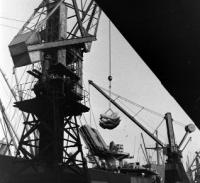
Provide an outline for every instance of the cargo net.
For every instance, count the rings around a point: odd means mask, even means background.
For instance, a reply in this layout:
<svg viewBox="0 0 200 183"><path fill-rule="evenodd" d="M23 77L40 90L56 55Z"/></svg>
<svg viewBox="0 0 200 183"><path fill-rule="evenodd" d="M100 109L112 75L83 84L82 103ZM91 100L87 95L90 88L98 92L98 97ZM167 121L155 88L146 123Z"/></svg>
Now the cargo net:
<svg viewBox="0 0 200 183"><path fill-rule="evenodd" d="M100 120L99 124L103 129L107 129L111 130L115 128L119 125L121 120L119 116L118 117L118 113L114 112L113 111L110 107L104 114L100 114Z"/></svg>

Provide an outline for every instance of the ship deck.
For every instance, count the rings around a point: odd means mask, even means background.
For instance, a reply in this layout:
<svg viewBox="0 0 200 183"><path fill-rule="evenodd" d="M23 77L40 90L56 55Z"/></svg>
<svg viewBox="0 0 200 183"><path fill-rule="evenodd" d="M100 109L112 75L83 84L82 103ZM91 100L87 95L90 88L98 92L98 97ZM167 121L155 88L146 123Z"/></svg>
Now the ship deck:
<svg viewBox="0 0 200 183"><path fill-rule="evenodd" d="M41 164L37 163L32 160L26 160L18 158L0 155L0 182L3 183L83 183L85 179L82 175L78 175L72 172L69 168L65 168L60 171L58 170L57 172L49 167L42 166ZM88 182L93 183L148 183L152 182L152 178L150 175L146 176L137 176L130 173L115 173L110 171L95 169L88 169Z"/></svg>

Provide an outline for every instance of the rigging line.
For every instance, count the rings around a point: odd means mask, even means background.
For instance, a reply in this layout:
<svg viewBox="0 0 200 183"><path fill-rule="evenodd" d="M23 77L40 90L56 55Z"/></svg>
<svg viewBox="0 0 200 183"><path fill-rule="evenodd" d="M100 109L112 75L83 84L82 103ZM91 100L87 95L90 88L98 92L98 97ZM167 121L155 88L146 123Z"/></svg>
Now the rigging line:
<svg viewBox="0 0 200 183"><path fill-rule="evenodd" d="M156 128L153 133L154 135L158 129L162 124L165 120L165 118L162 119L162 120Z"/></svg>
<svg viewBox="0 0 200 183"><path fill-rule="evenodd" d="M117 94L113 92L110 93L115 96L116 96L116 97L121 99L124 100L124 101L129 103L137 107L142 108L147 111L159 117L165 118L163 117L165 116L160 113L148 108L141 105L128 99ZM173 120L174 122L180 126L185 127L185 124L176 120ZM110 91L102 87L100 87L101 89L107 92L108 92Z"/></svg>
<svg viewBox="0 0 200 183"><path fill-rule="evenodd" d="M136 146L136 136L134 136L134 147L133 154L135 154Z"/></svg>
<svg viewBox="0 0 200 183"><path fill-rule="evenodd" d="M8 136L8 134L4 123L4 126L3 126L1 118L0 121L4 135L4 136L6 140L6 144L8 148L9 149L5 152L5 154L8 150L10 155L11 154L10 147L12 141L11 139L9 143Z"/></svg>
<svg viewBox="0 0 200 183"><path fill-rule="evenodd" d="M93 120L94 120L95 127L98 131L98 126L95 119L94 113L92 108L90 108Z"/></svg>
<svg viewBox="0 0 200 183"><path fill-rule="evenodd" d="M129 110L133 113L134 113L134 116L133 117L139 116L138 115L139 113L143 111L144 108L139 109L137 112L134 111L129 107L122 102L123 101L117 100Z"/></svg>
<svg viewBox="0 0 200 183"><path fill-rule="evenodd" d="M14 118L18 111L17 110L19 109L15 108L14 111L13 115L12 116L10 121L12 122Z"/></svg>
<svg viewBox="0 0 200 183"><path fill-rule="evenodd" d="M24 96L23 95L23 91L24 92L26 87L29 82L31 85L32 86L31 82L32 84L32 81L28 82L28 81L30 77L30 75L27 75L25 80L24 87L23 85L21 96L22 94L21 98L22 97L26 98L25 97L29 95L27 94L31 94L27 92L24 94ZM28 67L27 66L27 68L28 68Z"/></svg>
<svg viewBox="0 0 200 183"><path fill-rule="evenodd" d="M2 121L2 124L4 128L5 133L7 137L8 140L8 134L9 136L8 132L9 133L6 125L5 122ZM3 116L2 115L2 117L3 117Z"/></svg>
<svg viewBox="0 0 200 183"><path fill-rule="evenodd" d="M95 119L94 113L92 108L90 108L93 120L94 120L94 124L96 129L98 130L98 126Z"/></svg>
<svg viewBox="0 0 200 183"><path fill-rule="evenodd" d="M17 29L18 31L19 28L12 26L11 26L4 24L0 24L0 26L7 27L8 28Z"/></svg>
<svg viewBox="0 0 200 183"><path fill-rule="evenodd" d="M138 112L135 113L134 117L135 117L141 112L143 112L141 111L145 108L141 108Z"/></svg>
<svg viewBox="0 0 200 183"><path fill-rule="evenodd" d="M135 115L136 114L138 113L134 111L129 107L122 102L123 101L118 100L119 102L120 103L133 113L134 113L134 117Z"/></svg>
<svg viewBox="0 0 200 183"><path fill-rule="evenodd" d="M27 21L25 21L13 18L11 18L0 16L1 19L9 20L13 21L22 22L23 23Z"/></svg>
<svg viewBox="0 0 200 183"><path fill-rule="evenodd" d="M18 117L19 119L19 113L16 114L18 115L14 118L16 119L13 123L14 128L16 131L16 127L19 122Z"/></svg>
<svg viewBox="0 0 200 183"><path fill-rule="evenodd" d="M6 87L0 87L4 89L2 90L5 95L5 96L10 97L8 94L8 93L5 88ZM5 86L3 82L1 81L3 80L0 80L1 86Z"/></svg>
<svg viewBox="0 0 200 183"><path fill-rule="evenodd" d="M137 155L137 160L139 163L139 153L141 146L139 144Z"/></svg>
<svg viewBox="0 0 200 183"><path fill-rule="evenodd" d="M85 120L86 126L88 124L86 118L84 114L82 115L84 120Z"/></svg>
<svg viewBox="0 0 200 183"><path fill-rule="evenodd" d="M6 139L7 144L8 142L7 132L5 126L3 124L2 120L0 118L0 123L2 128L3 134L4 132L4 136Z"/></svg>
<svg viewBox="0 0 200 183"><path fill-rule="evenodd" d="M136 103L137 102L134 102L128 99L117 94L113 92L110 93L115 96L116 96L121 99L124 100L124 101L129 103L135 106L141 108L145 108L143 109L153 114L159 116L157 117L162 117L162 118L165 116L161 114L148 108ZM108 90L102 87L100 87L101 89L107 92L110 92Z"/></svg>
<svg viewBox="0 0 200 183"><path fill-rule="evenodd" d="M181 122L174 120L172 121L174 122L178 125L182 127L186 127L184 126L186 125Z"/></svg>
<svg viewBox="0 0 200 183"><path fill-rule="evenodd" d="M3 77L3 80L9 90L10 96L9 97L9 101L6 107L5 106L6 111L9 106L13 96L14 96L13 92L14 92L12 88L8 79L2 69L0 69L2 77Z"/></svg>
<svg viewBox="0 0 200 183"><path fill-rule="evenodd" d="M153 151L151 156L153 160L153 156L155 158L154 154L155 156L155 151Z"/></svg>
<svg viewBox="0 0 200 183"><path fill-rule="evenodd" d="M14 98L12 94L13 93L10 93L9 100L9 101L5 108L6 110L7 111L11 104L14 104L10 102L12 102Z"/></svg>
<svg viewBox="0 0 200 183"><path fill-rule="evenodd" d="M90 111L92 111L92 115L96 129L98 130L98 126L96 122L93 110Z"/></svg>
<svg viewBox="0 0 200 183"><path fill-rule="evenodd" d="M3 131L4 131L4 135L6 135L4 137L6 138L6 142L8 146L8 150L10 153L10 148L11 142L14 140L10 139L9 141L8 136L8 129L5 122L2 122L2 119L0 119ZM2 117L3 117L3 116L2 115Z"/></svg>
<svg viewBox="0 0 200 183"><path fill-rule="evenodd" d="M11 80L11 86L15 85L13 84L14 82L14 75L12 73ZM13 89L14 91L14 86Z"/></svg>
<svg viewBox="0 0 200 183"><path fill-rule="evenodd" d="M80 125L81 124L82 127L83 125L81 120L81 116L79 116L78 120L79 118L79 121Z"/></svg>
<svg viewBox="0 0 200 183"><path fill-rule="evenodd" d="M93 110L91 104L91 95L90 88L90 84L88 84L89 100L90 112L90 124L91 126L91 122L92 118L93 118L96 129L98 130L98 126L96 122Z"/></svg>
<svg viewBox="0 0 200 183"><path fill-rule="evenodd" d="M10 97L9 96L9 101L6 107L5 108L7 111L10 106L13 98L12 93Z"/></svg>
<svg viewBox="0 0 200 183"><path fill-rule="evenodd" d="M30 85L29 88L33 88L32 87L36 80L36 78L31 77L31 79L29 80L31 80L29 84ZM28 99L28 97L31 98L31 96L32 90L29 90L25 93L27 94L23 97L25 98L26 95L27 97ZM28 80L27 79L27 81L28 81ZM24 87L25 87L25 86L24 85Z"/></svg>
<svg viewBox="0 0 200 183"><path fill-rule="evenodd" d="M141 119L140 120L144 123L150 128L153 130L155 129L153 128L149 125L148 124L146 121L147 120L142 119L144 118L139 117L137 117ZM135 114L137 113L135 112L125 105L123 102L119 101L119 103L120 103L128 109Z"/></svg>
<svg viewBox="0 0 200 183"><path fill-rule="evenodd" d="M21 114L18 119L18 124L16 126L16 132L19 128L19 126L21 122L23 115Z"/></svg>
<svg viewBox="0 0 200 183"><path fill-rule="evenodd" d="M28 89L26 89L26 85L27 87L29 84L29 88L32 86L33 82L33 81L28 82L29 78L29 75L27 75L24 82L26 83L20 84L17 85L21 87L19 88L18 86L17 91L20 98L21 100L23 96L24 100L26 96L28 100L28 97L31 97L31 94L32 90Z"/></svg>
<svg viewBox="0 0 200 183"><path fill-rule="evenodd" d="M28 66L27 65L24 69L24 70L18 82L18 84L21 83L23 77L26 71ZM15 68L15 73L17 76L16 70Z"/></svg>
<svg viewBox="0 0 200 183"><path fill-rule="evenodd" d="M150 126L146 120L139 116L138 118L139 118L141 122L146 123L144 124L150 128L150 129L154 130L155 129L151 127L153 126ZM120 101L118 102L120 103L124 106L126 107L135 114L136 114L133 110L129 109L125 104ZM165 136L160 134L160 136L163 138L167 138ZM140 112L141 112L141 111L140 110Z"/></svg>
<svg viewBox="0 0 200 183"><path fill-rule="evenodd" d="M10 98L8 103L6 107L6 110L9 108L13 99L14 98L12 93L10 91ZM12 78L12 82L11 83L13 83L13 76ZM14 92L13 86L12 89ZM12 86L14 84L10 85Z"/></svg>

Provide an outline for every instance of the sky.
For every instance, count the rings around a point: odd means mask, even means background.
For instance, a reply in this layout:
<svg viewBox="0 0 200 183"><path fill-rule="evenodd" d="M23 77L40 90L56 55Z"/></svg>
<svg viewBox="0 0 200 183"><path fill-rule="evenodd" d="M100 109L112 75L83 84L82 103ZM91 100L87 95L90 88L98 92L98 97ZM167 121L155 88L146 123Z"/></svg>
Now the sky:
<svg viewBox="0 0 200 183"><path fill-rule="evenodd" d="M180 122L185 125L193 123L187 115L177 103L173 97L164 89L160 82L140 57L129 44L115 27L112 23L111 30L111 49L112 67L111 67L113 79L112 84L112 91L137 103L160 113L164 115L167 112L171 112L173 119ZM102 135L108 143L113 140L117 143L123 143L125 149L135 156L135 160L140 160L144 161L144 157L139 150L141 140L140 136L141 130L134 124L112 106L113 110L119 113L121 120L120 125L112 131L102 129L98 127L99 115L105 112L108 108L108 103L92 86L88 86L87 80L91 79L96 83L104 88L108 88L109 60L109 21L105 14L102 14L97 35L97 41L93 42L91 52L84 55L84 64L83 68L84 78L84 84L86 89L90 91L91 101L91 110L94 114L94 118L90 119L91 113L86 114L90 124L97 126ZM0 67L6 74L9 81L13 83L12 69L13 65L8 48L9 43L19 30L23 24L22 22L9 20L9 18L26 21L41 1L37 0L32 1L28 0L20 0L4 1L0 0L0 50L1 56ZM200 132L198 129L191 135L192 141L187 147L183 153L184 161L186 160L186 155L190 156L190 160L195 155L195 151L200 150ZM142 124L148 128L152 133L159 124L162 119L160 118L156 118L142 111L138 119L142 121ZM184 127L174 123L175 134L177 143L179 143L185 132ZM159 138L166 143L167 139L165 125L163 124L159 130ZM0 76L0 86L4 89L0 91L0 96L8 97L5 83ZM133 109L129 112L137 113L138 109L131 105L124 102L126 109ZM148 146L154 146L155 144L148 136L144 134L145 141Z"/></svg>

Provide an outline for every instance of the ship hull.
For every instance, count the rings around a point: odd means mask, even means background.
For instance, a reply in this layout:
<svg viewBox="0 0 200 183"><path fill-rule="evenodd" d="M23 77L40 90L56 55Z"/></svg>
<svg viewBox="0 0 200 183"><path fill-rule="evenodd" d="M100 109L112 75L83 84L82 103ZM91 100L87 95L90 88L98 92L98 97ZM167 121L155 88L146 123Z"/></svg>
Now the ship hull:
<svg viewBox="0 0 200 183"><path fill-rule="evenodd" d="M70 168L65 168L61 171L57 171L53 170L49 167L45 167L38 164L33 165L30 161L23 160L23 159L0 155L0 183L84 183L86 180L86 176L76 174L69 169ZM93 183L152 183L152 177L139 176L135 176L130 174L120 173L115 173L110 171L95 169L88 169L88 182Z"/></svg>

